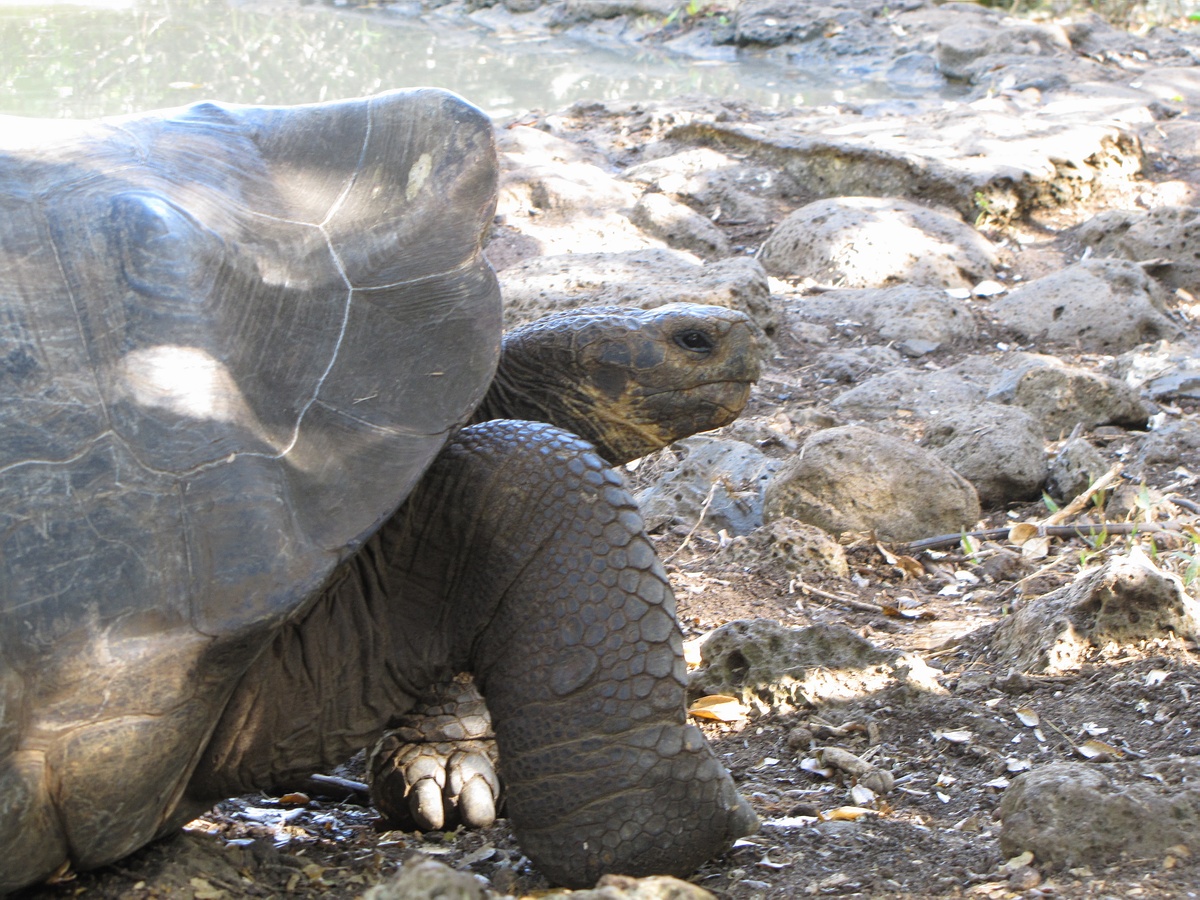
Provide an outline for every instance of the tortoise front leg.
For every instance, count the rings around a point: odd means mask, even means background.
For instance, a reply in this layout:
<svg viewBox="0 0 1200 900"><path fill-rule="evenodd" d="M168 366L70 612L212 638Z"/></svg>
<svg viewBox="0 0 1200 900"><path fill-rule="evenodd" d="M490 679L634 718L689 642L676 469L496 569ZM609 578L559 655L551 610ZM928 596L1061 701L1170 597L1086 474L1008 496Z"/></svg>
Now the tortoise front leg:
<svg viewBox="0 0 1200 900"><path fill-rule="evenodd" d="M686 723L684 667L672 593L623 481L583 441L548 425L500 420L465 429L439 458L405 508L428 526L418 581L444 580L448 606L463 629L460 637L493 717L511 819L523 849L551 880L569 885L588 885L604 872L685 874L756 827L756 819L698 730Z"/></svg>

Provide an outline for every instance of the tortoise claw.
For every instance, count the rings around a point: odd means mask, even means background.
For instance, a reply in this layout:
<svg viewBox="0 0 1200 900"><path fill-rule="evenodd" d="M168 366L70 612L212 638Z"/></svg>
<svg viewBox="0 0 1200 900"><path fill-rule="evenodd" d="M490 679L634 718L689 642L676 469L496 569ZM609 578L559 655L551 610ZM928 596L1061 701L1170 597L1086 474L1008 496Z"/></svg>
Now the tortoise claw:
<svg viewBox="0 0 1200 900"><path fill-rule="evenodd" d="M474 828L484 828L493 824L496 817L496 809L500 796L500 784L492 761L487 754L477 751L457 752L451 760L447 773L447 798L456 805L460 820L464 825Z"/></svg>

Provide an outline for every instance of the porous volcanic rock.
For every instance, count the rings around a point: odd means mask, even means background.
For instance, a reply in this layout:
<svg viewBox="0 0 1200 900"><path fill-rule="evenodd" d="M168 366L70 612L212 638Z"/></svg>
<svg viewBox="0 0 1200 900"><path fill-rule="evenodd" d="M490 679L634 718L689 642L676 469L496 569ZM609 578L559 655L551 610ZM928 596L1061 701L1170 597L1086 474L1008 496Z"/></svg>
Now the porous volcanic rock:
<svg viewBox="0 0 1200 900"><path fill-rule="evenodd" d="M815 202L793 212L779 224L760 250L758 259L770 274L805 278L842 287L882 287L899 283L930 285L946 288L971 286L994 275L995 253L987 239L956 217L900 198L859 197L832 198Z"/></svg>
<svg viewBox="0 0 1200 900"><path fill-rule="evenodd" d="M1099 256L1115 256L1139 262L1159 261L1146 267L1148 272L1171 288L1183 288L1195 294L1200 293L1200 209L1195 207L1163 206L1150 210L1119 210L1105 211L1082 225L1077 232L1081 241L1094 249Z"/></svg>
<svg viewBox="0 0 1200 900"><path fill-rule="evenodd" d="M1022 409L990 403L984 403L977 406L963 407L947 412L929 423L922 443L973 484L984 507L996 506L1012 501L1036 498L1047 475L1043 432L1038 420Z"/></svg>
<svg viewBox="0 0 1200 900"><path fill-rule="evenodd" d="M1004 793L999 812L1002 823L1000 847L1007 858L1029 850L1038 863L1054 867L1106 866L1132 858L1164 859L1172 852L1189 856L1200 848L1200 762L1179 758L1162 761L1103 765L1063 762L1049 764L1018 775Z"/></svg>
<svg viewBox="0 0 1200 900"><path fill-rule="evenodd" d="M1167 301L1163 290L1136 264L1126 260L1092 258L1040 278L994 301L991 308L1002 323L1030 339L1058 341L1101 352L1121 352L1142 343L1177 336L1180 328L1165 315Z"/></svg>
<svg viewBox="0 0 1200 900"><path fill-rule="evenodd" d="M918 655L880 648L841 625L785 626L771 619L735 620L715 630L700 646L701 664L689 677L689 697L723 694L739 697L743 702L763 710L786 711L795 707L850 698L898 683L908 683L921 690L942 693L936 673Z"/></svg>
<svg viewBox="0 0 1200 900"><path fill-rule="evenodd" d="M972 484L930 451L903 440L859 426L842 426L817 432L807 440L799 452L784 462L767 487L763 514L767 522L786 516L821 527L832 534L869 532L886 541L908 541L972 528L981 515L979 499Z"/></svg>
<svg viewBox="0 0 1200 900"><path fill-rule="evenodd" d="M1138 549L1126 556L1118 557L1097 568L1086 570L1071 584L1025 605L998 625L992 640L992 657L1025 673L1056 674L1073 671L1111 644L1119 654L1122 646L1134 642L1172 638L1195 639L1200 636L1200 604L1186 593L1178 577L1160 570Z"/></svg>
<svg viewBox="0 0 1200 900"><path fill-rule="evenodd" d="M1026 354L1022 361L994 384L988 394L988 400L1009 403L1022 407L1040 421L1048 439L1055 439L1068 435L1078 425L1088 429L1097 425L1110 424L1128 428L1144 428L1150 411L1137 391L1124 382L1098 372L1076 366L1066 365L1054 357L1036 354Z"/></svg>

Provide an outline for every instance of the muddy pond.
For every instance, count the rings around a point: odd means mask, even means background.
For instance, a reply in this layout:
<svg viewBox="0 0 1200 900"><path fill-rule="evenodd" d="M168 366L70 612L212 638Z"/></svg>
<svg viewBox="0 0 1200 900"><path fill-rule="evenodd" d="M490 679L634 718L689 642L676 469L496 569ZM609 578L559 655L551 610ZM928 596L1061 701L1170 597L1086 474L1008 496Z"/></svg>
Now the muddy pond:
<svg viewBox="0 0 1200 900"><path fill-rule="evenodd" d="M712 58L696 59L649 46L602 48L594 44L511 28L488 29L460 16L419 15L419 5L402 3L363 9L314 3L233 3L198 0L119 0L94 3L0 4L0 112L28 116L82 118L177 106L204 99L246 103L286 104L338 99L402 87L433 86L456 91L499 119L535 109L554 110L580 100L661 100L688 94L735 97L770 109L889 95L887 82L866 78L857 84L818 68L781 66L764 56L728 47Z"/></svg>

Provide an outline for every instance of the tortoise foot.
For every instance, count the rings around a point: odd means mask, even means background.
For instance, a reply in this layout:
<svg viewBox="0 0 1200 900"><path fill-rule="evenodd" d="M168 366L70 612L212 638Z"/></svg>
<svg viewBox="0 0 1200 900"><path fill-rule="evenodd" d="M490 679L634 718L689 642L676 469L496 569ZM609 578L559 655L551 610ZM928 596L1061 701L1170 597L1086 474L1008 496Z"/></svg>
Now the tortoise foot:
<svg viewBox="0 0 1200 900"><path fill-rule="evenodd" d="M421 704L401 719L398 727L384 734L368 754L368 776L372 801L387 823L403 830L441 830L461 824L478 829L492 825L502 796L496 771L497 751L485 703L469 676L463 675L448 684L436 686Z"/></svg>

